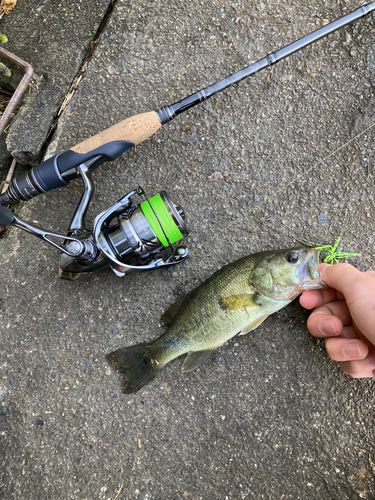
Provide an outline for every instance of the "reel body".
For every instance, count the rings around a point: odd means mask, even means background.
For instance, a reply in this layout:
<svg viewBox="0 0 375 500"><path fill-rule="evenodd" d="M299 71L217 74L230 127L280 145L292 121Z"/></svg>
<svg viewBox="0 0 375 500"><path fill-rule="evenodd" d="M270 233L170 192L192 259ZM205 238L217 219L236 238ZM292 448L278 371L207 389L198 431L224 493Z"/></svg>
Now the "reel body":
<svg viewBox="0 0 375 500"><path fill-rule="evenodd" d="M26 231L52 245L61 251L59 275L62 279L76 280L109 265L117 275L122 276L129 272L150 270L176 264L183 261L188 255L187 247L181 246L174 250L173 244L187 236L189 231L185 221L185 214L182 208L171 201L165 190L141 203L132 204L134 196L146 195L141 187L132 190L107 210L97 216L91 230L87 229L85 219L88 208L94 194L95 188L92 178L92 171L108 158L94 154L84 162L73 167L65 166L65 172L58 172L61 179L60 185L66 185L74 178L81 177L84 183L84 192L73 216L66 236L44 230L19 219L6 206L19 201L29 199L41 193L34 189L34 171L13 180L12 184L0 199L0 225L13 225ZM169 249L170 255L166 258L162 256Z"/></svg>
<svg viewBox="0 0 375 500"><path fill-rule="evenodd" d="M174 251L172 245L175 241L160 222L159 226L164 237L157 236L158 230L153 229L154 222L150 218L145 209L145 205L151 207L152 213L158 221L160 214L160 205L153 206L154 198L162 200L163 206L169 221L178 231L181 235L181 239L188 234L188 229L185 223L185 213L180 207L173 204L165 191L142 203L132 206L132 197L136 194L140 195L144 194L140 187L126 195L106 211L96 217L92 233L82 232L75 230L77 241L85 245L84 252L76 242L68 241L67 248L70 252L75 251L80 254L74 257L62 253L60 260L60 277L67 279L78 279L105 266L109 265L117 275L122 276L129 272L150 270L179 263L189 255L186 247L179 247ZM158 255L168 247L171 251L171 255L165 260Z"/></svg>

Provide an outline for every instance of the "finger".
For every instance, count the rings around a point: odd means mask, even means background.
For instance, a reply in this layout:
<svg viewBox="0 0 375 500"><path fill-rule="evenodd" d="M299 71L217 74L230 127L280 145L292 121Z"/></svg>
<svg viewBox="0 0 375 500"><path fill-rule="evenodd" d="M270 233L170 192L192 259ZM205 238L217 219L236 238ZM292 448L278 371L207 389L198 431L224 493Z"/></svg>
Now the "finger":
<svg viewBox="0 0 375 500"><path fill-rule="evenodd" d="M319 306L331 301L336 300L344 300L342 293L332 288L325 288L327 289L315 290L308 290L304 291L300 297L300 303L304 308L308 309L312 309ZM322 263L318 266L321 273L326 267L330 267L330 264Z"/></svg>
<svg viewBox="0 0 375 500"><path fill-rule="evenodd" d="M362 273L351 265L346 263L342 263L340 264L320 266L320 271L322 280L330 287L338 290L342 292L342 293L346 293L349 285L357 283L361 278L361 277L366 276L366 273ZM371 279L371 276L367 275L367 279Z"/></svg>
<svg viewBox="0 0 375 500"><path fill-rule="evenodd" d="M351 325L352 321L350 313L346 304L344 301L333 301L316 308L311 314L307 322L307 327L312 334L318 336L323 336L338 335L341 333L343 326ZM317 335L319 331L321 335Z"/></svg>
<svg viewBox="0 0 375 500"><path fill-rule="evenodd" d="M337 265L326 267L321 272L323 280L330 286L344 293L348 306L351 311L352 316L360 330L367 336L375 337L374 327L375 321L375 280L371 273L362 273L349 264L337 264Z"/></svg>
<svg viewBox="0 0 375 500"><path fill-rule="evenodd" d="M304 291L300 297L300 305L306 309L312 309L320 306L328 302L330 302L336 299L336 290L329 288L325 289L319 290L308 290Z"/></svg>
<svg viewBox="0 0 375 500"><path fill-rule="evenodd" d="M319 338L336 337L340 336L344 328L341 320L337 317L332 315L324 314L317 314L313 317L309 316L307 323L307 327L310 333L314 336Z"/></svg>
<svg viewBox="0 0 375 500"><path fill-rule="evenodd" d="M374 377L375 373L375 353L366 357L365 359L357 361L350 361L340 362L340 366L343 371L349 375L354 378L370 378Z"/></svg>
<svg viewBox="0 0 375 500"><path fill-rule="evenodd" d="M333 360L343 362L359 360L363 359L367 356L369 352L369 348L367 344L363 341L359 339L354 339L340 338L330 337L325 340L325 345L328 356Z"/></svg>
<svg viewBox="0 0 375 500"><path fill-rule="evenodd" d="M359 299L359 294L365 299L375 293L375 272L373 271L362 273L351 265L346 263L327 266L321 269L321 276L323 281L330 287L335 289L344 295L348 302Z"/></svg>

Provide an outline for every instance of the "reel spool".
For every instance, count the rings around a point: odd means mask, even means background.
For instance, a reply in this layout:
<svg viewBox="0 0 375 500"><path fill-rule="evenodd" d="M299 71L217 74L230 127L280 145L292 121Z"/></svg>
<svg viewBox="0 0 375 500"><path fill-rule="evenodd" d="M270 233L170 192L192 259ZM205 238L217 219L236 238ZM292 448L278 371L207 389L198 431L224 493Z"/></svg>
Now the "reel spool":
<svg viewBox="0 0 375 500"><path fill-rule="evenodd" d="M145 201L117 217L117 224L108 228L102 228L103 235L117 258L123 262L127 262L133 253L143 259L147 259L152 255L161 251L187 236L188 230L184 221L185 215L181 207L174 205L164 190L150 199Z"/></svg>

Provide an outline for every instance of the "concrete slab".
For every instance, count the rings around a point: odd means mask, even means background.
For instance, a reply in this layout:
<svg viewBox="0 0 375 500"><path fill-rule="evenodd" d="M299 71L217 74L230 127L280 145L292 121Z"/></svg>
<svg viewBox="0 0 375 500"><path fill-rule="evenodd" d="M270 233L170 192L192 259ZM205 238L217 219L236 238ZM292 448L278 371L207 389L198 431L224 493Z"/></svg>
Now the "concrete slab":
<svg viewBox="0 0 375 500"><path fill-rule="evenodd" d="M7 149L22 162L33 164L38 162L48 133L66 94L86 54L110 3L109 0L80 0L73 2L51 2L51 0L31 0L26 3L20 1L9 17L5 15L1 21L1 29L8 37L7 49L32 65L34 70L34 79L23 101L23 105L10 127L6 139ZM2 156L7 165L7 156Z"/></svg>
<svg viewBox="0 0 375 500"><path fill-rule="evenodd" d="M148 340L162 333L158 320L163 309L223 265L249 252L294 245L296 235L319 241L333 241L341 234L345 248L362 253L356 264L362 270L374 267L373 128L320 164L316 164L373 122L371 67L367 65L374 43L374 20L369 17L239 85L181 117L121 159L101 167L94 175L98 189L89 220L133 187L141 184L150 196L164 188L183 205L189 218L191 257L180 267L119 278L107 270L78 283L58 281L58 253L30 236L14 229L0 244L1 276L1 405L1 492L4 498L203 499L371 499L375 495L373 472L373 380L350 380L325 354L324 345L311 338L306 329L307 313L296 302L269 319L253 333L230 341L196 371L185 375L180 372L181 359L172 363L151 383L133 396L122 395L117 374L108 375L105 354L115 348ZM244 66L359 5L355 2L301 4L245 1L161 2L119 2L81 85L62 117L48 154L60 152L128 116L171 103ZM26 203L19 216L60 232L66 229L81 189L75 184ZM206 180L216 170L227 180L212 182Z"/></svg>

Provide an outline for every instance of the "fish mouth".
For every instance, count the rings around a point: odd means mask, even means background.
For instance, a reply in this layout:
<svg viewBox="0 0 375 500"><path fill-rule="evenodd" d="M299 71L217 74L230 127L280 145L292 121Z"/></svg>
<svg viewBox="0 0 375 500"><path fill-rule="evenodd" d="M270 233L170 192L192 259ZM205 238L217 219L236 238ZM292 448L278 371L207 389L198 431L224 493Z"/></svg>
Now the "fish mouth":
<svg viewBox="0 0 375 500"><path fill-rule="evenodd" d="M300 268L301 288L305 289L309 289L320 288L325 285L322 281L319 268L319 264L322 258L320 254L322 253L314 248L308 252L307 257L304 263Z"/></svg>

